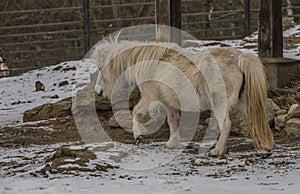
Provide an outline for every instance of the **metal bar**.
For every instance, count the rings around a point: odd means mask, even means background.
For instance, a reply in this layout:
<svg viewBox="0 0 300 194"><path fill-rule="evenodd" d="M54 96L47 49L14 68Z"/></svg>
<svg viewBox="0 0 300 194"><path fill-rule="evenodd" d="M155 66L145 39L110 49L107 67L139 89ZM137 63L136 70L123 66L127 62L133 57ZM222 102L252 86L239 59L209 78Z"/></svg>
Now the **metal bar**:
<svg viewBox="0 0 300 194"><path fill-rule="evenodd" d="M54 26L63 25L67 25L65 26L69 25L78 24L82 24L82 21L74 21L72 22L60 22L56 23L40 24L24 25L12 26L8 26L0 27L0 30L8 30L13 29L28 28L43 27Z"/></svg>
<svg viewBox="0 0 300 194"><path fill-rule="evenodd" d="M83 19L84 25L84 54L85 54L89 51L90 43L90 36L89 38L90 33L89 20L90 22L89 14L90 16L89 11L89 0L83 0L83 11L84 15Z"/></svg>
<svg viewBox="0 0 300 194"><path fill-rule="evenodd" d="M23 67L21 68L11 68L7 70L0 70L0 72L3 71L13 71L26 70L31 70L39 68L40 67Z"/></svg>
<svg viewBox="0 0 300 194"><path fill-rule="evenodd" d="M241 12L241 13L245 11L242 9L238 9L240 10L235 10L219 11L215 11L211 13L209 12L193 13L186 13L182 14L183 17L194 16L205 15L212 14L216 14L231 13L237 13Z"/></svg>
<svg viewBox="0 0 300 194"><path fill-rule="evenodd" d="M79 59L82 57L78 56L58 56L54 57L42 58L38 58L22 59L13 60L9 60L5 63L16 63L20 62L33 61L45 61L50 60L65 59Z"/></svg>
<svg viewBox="0 0 300 194"><path fill-rule="evenodd" d="M1 46L9 46L22 45L26 45L26 44L30 45L35 44L50 43L58 42L67 41L74 41L85 40L82 38L71 38L69 39L62 39L50 40L34 41L28 42L24 42L8 43L1 43Z"/></svg>
<svg viewBox="0 0 300 194"><path fill-rule="evenodd" d="M243 27L239 26L238 27L224 28L216 28L212 29L200 30L192 30L187 32L205 32L216 31L227 30L225 31L230 30L243 29Z"/></svg>
<svg viewBox="0 0 300 194"><path fill-rule="evenodd" d="M245 29L244 35L245 37L249 35L250 33L250 20L251 22L250 9L251 9L250 6L250 0L244 0L244 5L245 11L244 15L245 23L244 27Z"/></svg>
<svg viewBox="0 0 300 194"><path fill-rule="evenodd" d="M77 32L82 32L82 30L64 30L62 31L56 31L44 32L40 32L26 33L16 34L0 35L0 38L17 37L24 36L31 36L46 35L58 34L65 33L70 33L74 32L79 33Z"/></svg>
<svg viewBox="0 0 300 194"><path fill-rule="evenodd" d="M69 10L80 9L83 7L58 7L56 8L47 8L39 9L25 10L9 11L1 11L0 14L14 14L23 13L21 14L26 13L38 12L53 11L58 11Z"/></svg>
<svg viewBox="0 0 300 194"><path fill-rule="evenodd" d="M207 38L203 38L200 40L217 40L232 39L241 39L244 37L242 36L222 36L220 37Z"/></svg>
<svg viewBox="0 0 300 194"><path fill-rule="evenodd" d="M211 20L207 21L195 22L182 23L183 26L192 25L205 24L212 23L216 23L231 22L241 22L245 20L241 18L238 19L232 19L216 20Z"/></svg>
<svg viewBox="0 0 300 194"><path fill-rule="evenodd" d="M13 51L5 52L1 52L1 54L6 55L14 55L18 54L31 53L35 53L50 52L60 51L71 50L80 50L85 48L83 47L70 47L66 48L60 48L50 49L34 50L23 50Z"/></svg>
<svg viewBox="0 0 300 194"><path fill-rule="evenodd" d="M111 22L115 22L130 21L135 21L140 20L153 19L154 21L155 17L153 16L148 16L146 17L142 17L130 18L114 19L97 20L93 20L92 23L100 23Z"/></svg>
<svg viewBox="0 0 300 194"><path fill-rule="evenodd" d="M288 7L286 6L281 8L285 9L289 8L296 9L300 9L300 6L294 6Z"/></svg>
<svg viewBox="0 0 300 194"><path fill-rule="evenodd" d="M101 28L93 29L89 32L93 32L106 31L110 31L108 32L120 30L123 28L121 27L117 27L119 28Z"/></svg>
<svg viewBox="0 0 300 194"><path fill-rule="evenodd" d="M93 9L102 8L107 8L118 7L122 7L135 6L150 5L154 5L154 0L153 2L137 3L128 3L120 4L108 5L104 5L90 7Z"/></svg>

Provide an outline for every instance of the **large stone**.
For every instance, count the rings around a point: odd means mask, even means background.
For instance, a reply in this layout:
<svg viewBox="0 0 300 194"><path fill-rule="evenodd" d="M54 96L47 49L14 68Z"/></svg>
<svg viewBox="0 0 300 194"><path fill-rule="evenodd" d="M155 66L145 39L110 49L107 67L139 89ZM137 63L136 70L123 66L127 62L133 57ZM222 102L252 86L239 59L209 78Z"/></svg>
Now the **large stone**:
<svg viewBox="0 0 300 194"><path fill-rule="evenodd" d="M285 129L288 135L293 135L297 137L300 137L300 118L294 118L289 120L288 120L286 124Z"/></svg>
<svg viewBox="0 0 300 194"><path fill-rule="evenodd" d="M131 111L125 110L121 110L114 113L114 116L111 117L109 121L109 126L112 127L120 127L127 129L132 129L132 116L130 112Z"/></svg>
<svg viewBox="0 0 300 194"><path fill-rule="evenodd" d="M275 118L276 114L276 112L280 110L280 107L274 102L269 97L266 101L266 108L268 116L268 120L269 122Z"/></svg>
<svg viewBox="0 0 300 194"><path fill-rule="evenodd" d="M287 114L287 118L289 119L296 118L300 118L300 105L298 104L293 104L290 108Z"/></svg>
<svg viewBox="0 0 300 194"><path fill-rule="evenodd" d="M239 112L232 113L230 117L232 122L231 133L235 135L248 136L250 132L246 121L243 114Z"/></svg>
<svg viewBox="0 0 300 194"><path fill-rule="evenodd" d="M83 90L78 91L76 97L73 102L75 102L73 104L72 111L78 112L83 111L89 111L96 110L98 111L109 110L113 108L114 111L121 110L125 110L132 109L138 102L140 97L139 96L139 92L135 89L131 94L129 100L124 98L121 94L116 94L113 99L113 106L110 99L96 96L93 92L87 89L83 89Z"/></svg>
<svg viewBox="0 0 300 194"><path fill-rule="evenodd" d="M65 99L56 103L48 103L37 107L30 110L25 111L24 115L23 116L23 121L26 122L33 121L46 120L52 118L56 118L65 117L71 115L72 98L68 98L66 99Z"/></svg>
<svg viewBox="0 0 300 194"><path fill-rule="evenodd" d="M276 111L275 114L276 116L283 115L287 114L287 110L283 109Z"/></svg>
<svg viewBox="0 0 300 194"><path fill-rule="evenodd" d="M287 120L286 115L281 115L277 116L274 120L275 124L275 129L279 131L280 131L284 128L286 121Z"/></svg>
<svg viewBox="0 0 300 194"><path fill-rule="evenodd" d="M72 109L73 112L89 111L98 110L107 110L111 109L111 105L109 99L96 96L95 95L94 93L88 92L84 89L77 92L76 96L73 100L73 104Z"/></svg>
<svg viewBox="0 0 300 194"><path fill-rule="evenodd" d="M96 154L86 148L78 148L72 149L72 148L68 146L65 146L58 148L51 158L50 158L45 161L50 163L48 171L51 173L67 173L72 174L72 173L76 174L80 172L90 172L103 171L107 171L107 169L114 168L114 166L109 165L111 164L106 164L96 163L93 165L91 165L91 161L96 160L97 158Z"/></svg>

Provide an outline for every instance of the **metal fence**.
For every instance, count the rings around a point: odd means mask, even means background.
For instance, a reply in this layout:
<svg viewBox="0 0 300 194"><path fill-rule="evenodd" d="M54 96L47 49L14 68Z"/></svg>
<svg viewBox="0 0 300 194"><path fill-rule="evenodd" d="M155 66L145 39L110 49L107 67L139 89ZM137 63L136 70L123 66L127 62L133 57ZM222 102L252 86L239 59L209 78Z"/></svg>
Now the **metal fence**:
<svg viewBox="0 0 300 194"><path fill-rule="evenodd" d="M98 0L76 0L54 1L65 3L57 5L48 5L44 4L45 1L39 0L40 4L35 4L31 7L26 7L28 3L23 5L17 4L18 1L12 1L6 6L0 6L0 56L4 58L6 62L13 74L17 74L27 70L55 64L67 60L77 60L83 57L88 50L90 46L107 35L122 28L134 25L155 23L155 0L150 0L138 1L130 0L130 3L114 4L109 0L102 1ZM203 1L195 0L182 0L182 29L190 33L198 39L233 39L242 38L247 35L256 30L258 18L258 9L250 7L250 0L235 0L229 1L233 4L238 3L239 6L232 6L232 9L225 6L218 8L209 5L210 1L206 1L208 5L202 5ZM300 10L300 6L284 7L283 9L289 9ZM299 21L300 13L293 16ZM203 12L203 6L208 7Z"/></svg>

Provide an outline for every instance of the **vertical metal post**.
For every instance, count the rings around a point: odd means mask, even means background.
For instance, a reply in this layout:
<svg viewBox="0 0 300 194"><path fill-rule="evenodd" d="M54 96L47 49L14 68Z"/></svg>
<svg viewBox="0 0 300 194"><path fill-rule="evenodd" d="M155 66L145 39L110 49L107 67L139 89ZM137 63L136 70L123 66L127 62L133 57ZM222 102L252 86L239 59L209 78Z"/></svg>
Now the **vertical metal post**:
<svg viewBox="0 0 300 194"><path fill-rule="evenodd" d="M90 43L90 31L89 22L90 20L89 15L90 17L89 10L89 0L83 0L83 18L84 22L83 20L84 32L84 54L85 54L89 51Z"/></svg>
<svg viewBox="0 0 300 194"><path fill-rule="evenodd" d="M244 17L245 21L244 32L244 36L246 36L250 35L250 23L251 19L250 10L251 12L250 4L250 0L244 0L244 10L245 14L244 12L245 19Z"/></svg>

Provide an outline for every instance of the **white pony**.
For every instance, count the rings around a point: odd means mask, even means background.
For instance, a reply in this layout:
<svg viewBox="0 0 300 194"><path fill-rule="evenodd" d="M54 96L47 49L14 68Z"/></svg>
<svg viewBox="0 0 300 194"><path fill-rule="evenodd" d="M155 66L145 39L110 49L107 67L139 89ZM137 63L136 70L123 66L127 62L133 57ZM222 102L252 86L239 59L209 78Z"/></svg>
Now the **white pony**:
<svg viewBox="0 0 300 194"><path fill-rule="evenodd" d="M214 156L222 156L225 152L227 140L230 132L231 124L229 116L230 111L236 109L244 113L255 146L262 149L266 152L270 152L274 144L274 140L272 130L268 127L267 113L265 107L265 102L267 98L267 84L263 66L259 59L255 56L250 54L244 54L233 48L216 48L198 52L190 51L172 43L121 41L103 41L95 45L89 54L89 57L97 61L99 68L99 73L95 88L96 93L101 96L112 98L112 94L116 83L120 81L120 77L123 77L121 83L126 82L130 84L136 84L141 92L141 100L134 109L133 114L133 130L136 141L139 142L142 136L147 135L148 131L140 125L149 120L148 106L154 101L159 101L164 104L167 114L167 121L170 128L170 137L167 143L167 147L172 148L177 147L181 140L179 130L180 114L184 111L197 111L211 110L217 122L221 132L216 145L209 153ZM189 89L191 85L193 89L191 93ZM220 78L223 84L219 84ZM217 67L217 71L212 68ZM126 83L122 87L126 88ZM197 97L195 101L194 93ZM180 129L184 134L184 129ZM183 76L187 81L183 80Z"/></svg>

